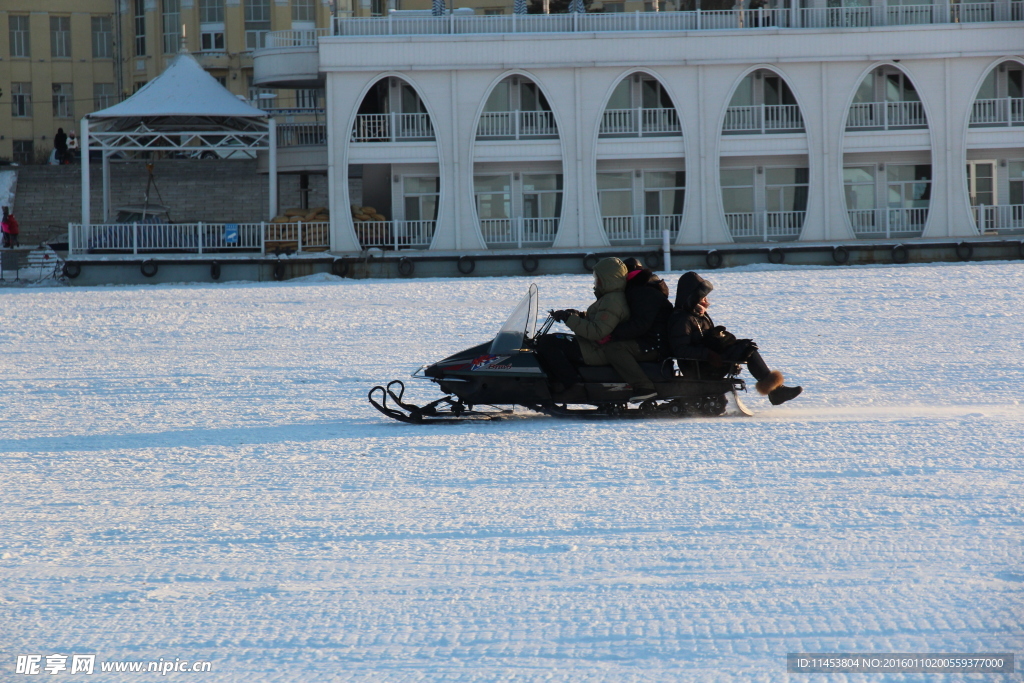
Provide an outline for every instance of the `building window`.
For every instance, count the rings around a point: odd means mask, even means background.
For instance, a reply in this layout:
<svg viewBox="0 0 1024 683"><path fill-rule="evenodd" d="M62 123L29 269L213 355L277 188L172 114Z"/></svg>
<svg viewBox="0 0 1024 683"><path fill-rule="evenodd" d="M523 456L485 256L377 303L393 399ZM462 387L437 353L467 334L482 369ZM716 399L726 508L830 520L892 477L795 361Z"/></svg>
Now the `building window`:
<svg viewBox="0 0 1024 683"><path fill-rule="evenodd" d="M34 151L33 140L13 140L13 161L21 165L27 165L33 163L34 159Z"/></svg>
<svg viewBox="0 0 1024 683"><path fill-rule="evenodd" d="M93 58L112 58L112 21L110 16L99 16L91 18L92 26L92 54Z"/></svg>
<svg viewBox="0 0 1024 683"><path fill-rule="evenodd" d="M645 216L682 216L685 193L685 171L644 171L643 177L644 183L644 202Z"/></svg>
<svg viewBox="0 0 1024 683"><path fill-rule="evenodd" d="M200 23L218 23L223 24L224 20L224 0L199 0L199 17Z"/></svg>
<svg viewBox="0 0 1024 683"><path fill-rule="evenodd" d="M889 164L886 169L887 175L887 201L889 208L927 208L930 200L931 165L903 165Z"/></svg>
<svg viewBox="0 0 1024 683"><path fill-rule="evenodd" d="M384 16L387 8L387 4L386 0L371 0L371 16Z"/></svg>
<svg viewBox="0 0 1024 683"><path fill-rule="evenodd" d="M745 214L754 212L754 168L722 168L720 172L724 212L728 214Z"/></svg>
<svg viewBox="0 0 1024 683"><path fill-rule="evenodd" d="M202 52L223 52L225 48L223 23L219 25L205 25L201 26L201 43L200 47Z"/></svg>
<svg viewBox="0 0 1024 683"><path fill-rule="evenodd" d="M302 109L319 109L320 101L321 90L317 89L302 89L295 92L296 100L296 107Z"/></svg>
<svg viewBox="0 0 1024 683"><path fill-rule="evenodd" d="M292 22L315 22L315 0L292 0L291 9L292 7Z"/></svg>
<svg viewBox="0 0 1024 683"><path fill-rule="evenodd" d="M795 168L770 168L765 170L765 207L768 212L805 212L808 198L809 169L804 167Z"/></svg>
<svg viewBox="0 0 1024 683"><path fill-rule="evenodd" d="M31 82L11 82L12 100L12 116L19 118L27 118L32 116L32 107L31 86Z"/></svg>
<svg viewBox="0 0 1024 683"><path fill-rule="evenodd" d="M55 58L71 58L70 17L52 16L50 18L51 44L51 56Z"/></svg>
<svg viewBox="0 0 1024 683"><path fill-rule="evenodd" d="M634 214L633 206L632 175L631 171L623 172L603 172L597 174L597 186L601 213L603 217L619 217L630 216Z"/></svg>
<svg viewBox="0 0 1024 683"><path fill-rule="evenodd" d="M162 5L162 45L164 54L175 54L181 49L181 39L180 0L163 0Z"/></svg>
<svg viewBox="0 0 1024 683"><path fill-rule="evenodd" d="M266 35L271 27L270 0L246 0L244 8L244 14L246 41L246 50L259 49L265 47Z"/></svg>
<svg viewBox="0 0 1024 683"><path fill-rule="evenodd" d="M436 220L438 215L439 195L439 177L403 177L405 221Z"/></svg>
<svg viewBox="0 0 1024 683"><path fill-rule="evenodd" d="M528 219L558 218L561 214L562 196L562 174L522 174L522 196L523 216Z"/></svg>
<svg viewBox="0 0 1024 683"><path fill-rule="evenodd" d="M135 43L135 56L144 56L147 54L146 41L145 0L134 0L134 21Z"/></svg>
<svg viewBox="0 0 1024 683"><path fill-rule="evenodd" d="M115 104L116 91L114 83L94 83L93 89L94 91L94 110L97 111L107 108Z"/></svg>
<svg viewBox="0 0 1024 683"><path fill-rule="evenodd" d="M73 95L72 83L54 83L52 86L52 114L54 118L74 118Z"/></svg>
<svg viewBox="0 0 1024 683"><path fill-rule="evenodd" d="M30 57L29 22L29 17L24 15L8 15L9 23L10 57Z"/></svg>

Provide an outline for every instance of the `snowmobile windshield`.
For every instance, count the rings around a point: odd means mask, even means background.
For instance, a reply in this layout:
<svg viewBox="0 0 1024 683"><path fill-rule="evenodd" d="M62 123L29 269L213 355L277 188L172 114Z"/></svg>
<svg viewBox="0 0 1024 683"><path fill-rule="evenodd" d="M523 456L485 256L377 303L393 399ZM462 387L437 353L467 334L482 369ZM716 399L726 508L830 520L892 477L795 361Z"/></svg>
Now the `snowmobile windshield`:
<svg viewBox="0 0 1024 683"><path fill-rule="evenodd" d="M523 348L525 338L534 336L538 309L538 290L535 284L531 284L527 294L518 304L498 332L490 347L490 355L496 355L507 354Z"/></svg>

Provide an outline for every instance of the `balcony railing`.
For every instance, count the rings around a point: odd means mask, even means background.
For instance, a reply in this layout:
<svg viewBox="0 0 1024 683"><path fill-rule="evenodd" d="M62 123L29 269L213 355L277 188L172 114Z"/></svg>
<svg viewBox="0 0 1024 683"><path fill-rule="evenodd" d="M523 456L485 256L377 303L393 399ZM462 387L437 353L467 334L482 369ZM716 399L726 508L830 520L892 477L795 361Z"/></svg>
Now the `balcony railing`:
<svg viewBox="0 0 1024 683"><path fill-rule="evenodd" d="M277 125L277 147L307 146L312 145L322 146L327 144L327 128L325 123L289 123Z"/></svg>
<svg viewBox="0 0 1024 683"><path fill-rule="evenodd" d="M978 231L982 233L993 231L999 233L1024 233L1024 205L980 205L972 207Z"/></svg>
<svg viewBox="0 0 1024 683"><path fill-rule="evenodd" d="M637 108L633 109L606 110L603 114L599 135L604 136L638 137L655 136L680 135L682 131L677 111L671 108Z"/></svg>
<svg viewBox="0 0 1024 683"><path fill-rule="evenodd" d="M271 31L265 37L265 49L282 48L316 47L320 38L331 35L331 30L326 28L291 30Z"/></svg>
<svg viewBox="0 0 1024 683"><path fill-rule="evenodd" d="M786 241L798 238L803 228L806 211L794 211L776 212L762 211L760 212L732 213L725 213L726 222L733 238L738 241Z"/></svg>
<svg viewBox="0 0 1024 683"><path fill-rule="evenodd" d="M432 220L404 221L355 221L355 230L358 241L363 248L375 247L383 249L399 250L404 249L428 249L433 239L436 227L436 221Z"/></svg>
<svg viewBox="0 0 1024 683"><path fill-rule="evenodd" d="M483 112L478 125L477 134L477 139L520 139L557 137L558 131L552 112L545 110L523 111L516 110L505 112Z"/></svg>
<svg viewBox="0 0 1024 683"><path fill-rule="evenodd" d="M668 230L671 242L675 240L678 235L682 220L682 214L669 215L607 216L603 217L603 227L610 243L616 245L632 245L661 244L663 240L663 233Z"/></svg>
<svg viewBox="0 0 1024 683"><path fill-rule="evenodd" d="M424 140L434 140L435 136L429 115L425 113L401 113L392 112L379 114L363 114L357 115L351 138L351 142L386 142Z"/></svg>
<svg viewBox="0 0 1024 683"><path fill-rule="evenodd" d="M480 225L482 236L488 248L549 247L553 244L558 230L559 219L555 217L539 218L516 217L503 219L480 219Z"/></svg>
<svg viewBox="0 0 1024 683"><path fill-rule="evenodd" d="M885 130L898 129L927 128L927 120L922 102L912 101L901 101L899 102L877 102L855 103L850 107L847 121L846 130L879 129Z"/></svg>
<svg viewBox="0 0 1024 683"><path fill-rule="evenodd" d="M1024 125L1024 98L1000 98L998 99L980 99L975 101L973 105L970 126L999 126Z"/></svg>
<svg viewBox="0 0 1024 683"><path fill-rule="evenodd" d="M323 251L330 247L330 226L329 222L261 223L213 223L199 222L167 224L137 223L123 224L92 224L87 228L80 224L69 224L69 252L76 255L91 253L196 253L265 252L276 249L285 249L297 251Z"/></svg>
<svg viewBox="0 0 1024 683"><path fill-rule="evenodd" d="M955 3L945 7L942 3L895 6L802 8L784 9L640 12L628 13L579 13L536 15L459 16L452 14L439 17L403 17L335 18L332 34L336 36L360 36L580 32L751 30L774 27L808 29L975 22L1024 21L1024 5L1018 0L1009 2ZM326 31L319 29L308 31L274 31L267 39L267 47L312 47Z"/></svg>
<svg viewBox="0 0 1024 683"><path fill-rule="evenodd" d="M723 132L735 134L752 133L757 134L791 132L799 132L804 130L804 122L798 105L753 105L755 106L728 107L723 125Z"/></svg>
<svg viewBox="0 0 1024 683"><path fill-rule="evenodd" d="M848 214L852 229L858 238L873 238L880 237L891 238L896 237L900 238L919 237L923 232L928 216L928 208L881 208L864 210L849 210Z"/></svg>

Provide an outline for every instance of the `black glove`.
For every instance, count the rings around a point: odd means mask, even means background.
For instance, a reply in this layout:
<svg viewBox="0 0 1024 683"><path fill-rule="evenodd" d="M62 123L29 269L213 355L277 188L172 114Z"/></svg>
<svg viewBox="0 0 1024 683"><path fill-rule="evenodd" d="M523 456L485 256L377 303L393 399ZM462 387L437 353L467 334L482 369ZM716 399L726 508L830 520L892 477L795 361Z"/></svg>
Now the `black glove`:
<svg viewBox="0 0 1024 683"><path fill-rule="evenodd" d="M746 363L750 356L758 350L758 346L753 340L747 339L739 339L727 349L724 355L730 362L739 363Z"/></svg>
<svg viewBox="0 0 1024 683"><path fill-rule="evenodd" d="M567 310L549 310L549 314L551 318L560 323L564 323L568 318L575 311Z"/></svg>

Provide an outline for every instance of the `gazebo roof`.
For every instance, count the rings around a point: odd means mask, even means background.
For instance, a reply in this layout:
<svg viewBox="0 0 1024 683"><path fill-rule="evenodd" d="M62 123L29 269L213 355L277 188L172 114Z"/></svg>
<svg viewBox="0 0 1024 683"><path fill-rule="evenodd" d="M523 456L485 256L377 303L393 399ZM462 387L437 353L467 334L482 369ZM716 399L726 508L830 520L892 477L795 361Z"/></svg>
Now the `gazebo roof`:
<svg viewBox="0 0 1024 683"><path fill-rule="evenodd" d="M234 118L267 119L267 113L250 105L230 92L200 66L198 62L189 53L182 51L161 74L123 102L87 115L90 120L129 119L137 120L151 118L166 120L171 117L192 118Z"/></svg>

